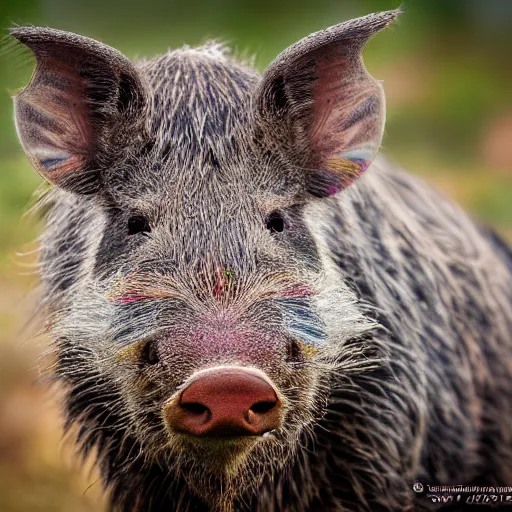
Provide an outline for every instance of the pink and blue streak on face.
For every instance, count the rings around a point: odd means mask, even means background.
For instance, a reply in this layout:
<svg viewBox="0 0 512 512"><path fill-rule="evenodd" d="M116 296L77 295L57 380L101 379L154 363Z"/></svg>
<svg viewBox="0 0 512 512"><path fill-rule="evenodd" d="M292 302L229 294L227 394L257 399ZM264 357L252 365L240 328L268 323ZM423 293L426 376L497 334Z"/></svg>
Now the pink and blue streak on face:
<svg viewBox="0 0 512 512"><path fill-rule="evenodd" d="M297 340L304 346L306 353L312 354L325 343L327 338L324 324L315 307L314 299L316 292L310 284L293 282L282 282L280 286L260 295L259 301L268 305L269 318L274 318L274 327L279 327L287 337ZM127 307L131 309L142 308L146 309L155 301L171 299L175 298L174 294L161 293L157 291L135 286L130 290L121 284L123 291L119 293L113 292L109 294L110 301L120 306L124 312L128 314ZM230 289L234 286L235 276L232 271L225 269L217 269L211 289L211 297L217 301L229 301Z"/></svg>

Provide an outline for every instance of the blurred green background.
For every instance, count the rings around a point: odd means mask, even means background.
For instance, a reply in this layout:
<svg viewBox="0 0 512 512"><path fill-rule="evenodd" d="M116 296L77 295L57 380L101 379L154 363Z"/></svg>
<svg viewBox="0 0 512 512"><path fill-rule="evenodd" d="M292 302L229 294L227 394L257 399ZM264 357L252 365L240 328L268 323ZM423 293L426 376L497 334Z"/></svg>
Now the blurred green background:
<svg viewBox="0 0 512 512"><path fill-rule="evenodd" d="M399 165L426 177L467 208L473 215L494 226L505 237L512 241L512 0L412 0L402 5L406 12L391 29L375 38L364 53L367 67L376 78L384 80L388 101L388 118L383 150ZM34 218L21 218L40 179L27 162L15 136L10 95L27 83L32 70L31 63L6 49L0 53L0 469L0 512L102 511L101 487L95 474L79 468L69 442L60 442L59 413L43 386L33 386L37 356L45 347L45 340L33 341L25 327L32 300L28 292L38 279L33 275L35 242L39 226ZM257 1L223 0L212 1L132 0L73 2L66 0L3 0L0 6L0 21L4 31L15 23L43 25L78 32L114 46L132 58L148 57L185 44L196 45L212 37L228 42L241 56L256 55L255 63L261 70L284 48L309 33L350 18L397 7L400 3L389 0L261 0Z"/></svg>

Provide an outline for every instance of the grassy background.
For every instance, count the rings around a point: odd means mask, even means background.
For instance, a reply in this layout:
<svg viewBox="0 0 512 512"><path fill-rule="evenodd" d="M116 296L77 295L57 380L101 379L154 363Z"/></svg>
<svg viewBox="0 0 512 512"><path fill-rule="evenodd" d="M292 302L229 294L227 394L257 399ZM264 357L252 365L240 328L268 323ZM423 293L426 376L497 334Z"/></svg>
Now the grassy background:
<svg viewBox="0 0 512 512"><path fill-rule="evenodd" d="M512 76L510 69L512 50L512 2L505 0L411 0L403 5L406 12L395 26L370 42L364 58L372 75L384 81L388 99L388 121L383 148L397 164L421 174L465 206L474 215L492 225L506 237L512 240ZM32 71L31 63L18 60L13 52L0 52L0 512L98 511L102 509L100 487L95 473L81 472L68 444L60 441L58 411L43 387L33 385L37 355L44 349L45 341L33 342L22 328L28 317L30 298L28 291L37 279L31 275L34 255L18 256L17 252L32 252L39 227L33 219L21 217L40 179L25 160L15 135L10 95L26 83ZM14 23L47 25L84 34L106 42L133 58L153 55L185 43L194 45L213 37L226 41L240 54L256 54L256 65L262 70L280 50L311 32L369 12L397 7L399 2L372 0L249 0L184 1L164 0L91 0L83 3L66 0L4 0L0 6L1 27L5 30Z"/></svg>

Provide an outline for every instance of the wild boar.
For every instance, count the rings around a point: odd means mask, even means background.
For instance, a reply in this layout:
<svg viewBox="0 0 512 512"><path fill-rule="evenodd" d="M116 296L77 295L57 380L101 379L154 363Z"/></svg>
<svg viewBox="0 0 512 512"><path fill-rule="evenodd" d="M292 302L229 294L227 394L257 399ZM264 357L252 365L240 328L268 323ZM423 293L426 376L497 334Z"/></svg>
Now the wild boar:
<svg viewBox="0 0 512 512"><path fill-rule="evenodd" d="M219 44L179 49L153 59L133 63L117 51L89 38L48 28L15 27L11 35L32 51L38 63L29 85L15 97L15 121L21 143L34 168L54 187L44 198L46 228L41 240L40 263L45 316L55 342L56 362L52 372L66 390L67 423L79 425L77 442L84 454L98 448L98 464L114 510L126 512L187 511L406 511L414 506L413 484L417 479L434 484L482 482L512 485L512 256L504 243L419 179L400 170L378 155L385 122L384 87L365 70L361 54L367 40L394 20L397 10L349 21L308 36L279 55L262 75L235 59Z"/></svg>

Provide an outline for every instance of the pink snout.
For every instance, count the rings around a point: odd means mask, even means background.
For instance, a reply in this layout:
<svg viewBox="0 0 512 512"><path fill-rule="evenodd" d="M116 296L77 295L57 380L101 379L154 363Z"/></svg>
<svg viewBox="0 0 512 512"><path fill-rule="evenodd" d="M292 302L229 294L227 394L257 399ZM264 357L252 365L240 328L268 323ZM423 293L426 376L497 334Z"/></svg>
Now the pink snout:
<svg viewBox="0 0 512 512"><path fill-rule="evenodd" d="M272 385L262 376L255 372L241 368L219 368L205 372L190 383L166 408L165 415L170 427L177 432L199 437L258 436L277 428L281 425L283 407Z"/></svg>

